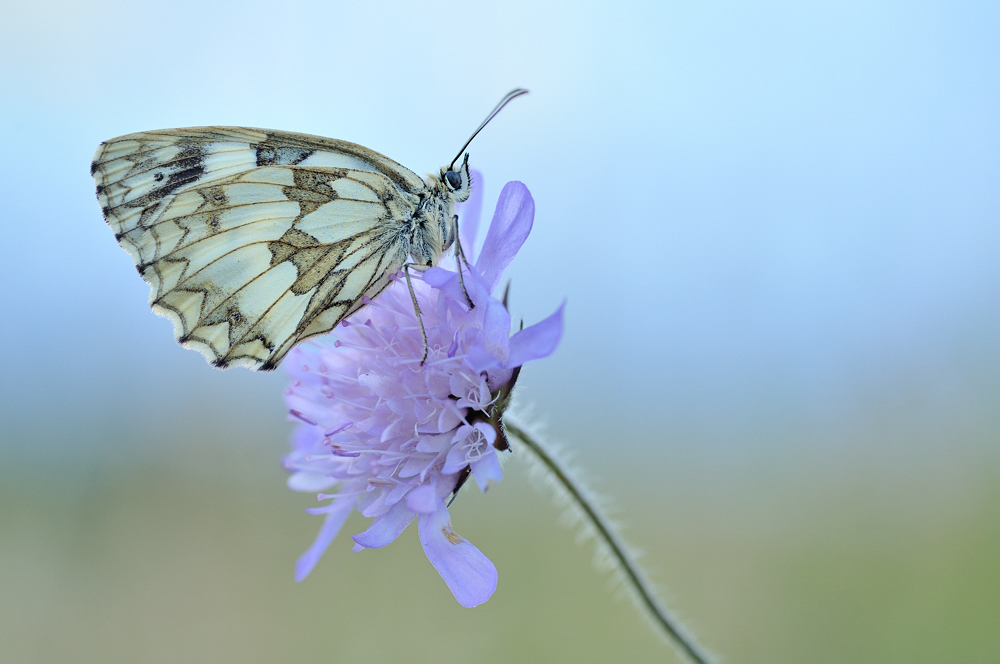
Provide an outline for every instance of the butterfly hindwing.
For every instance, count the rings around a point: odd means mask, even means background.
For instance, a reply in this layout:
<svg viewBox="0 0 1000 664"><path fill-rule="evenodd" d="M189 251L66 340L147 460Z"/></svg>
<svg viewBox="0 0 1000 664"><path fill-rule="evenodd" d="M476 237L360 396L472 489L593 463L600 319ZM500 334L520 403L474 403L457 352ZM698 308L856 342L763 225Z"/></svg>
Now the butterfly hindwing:
<svg viewBox="0 0 1000 664"><path fill-rule="evenodd" d="M201 352L217 366L242 365L260 369L273 369L296 342L327 331L359 307L363 296L374 297L405 262L409 251L403 233L405 222L412 216L425 185L417 175L377 153L351 143L291 133L249 129L213 127L138 133L107 141L98 150L92 168L105 218L151 288L150 303L154 311L173 320L178 341Z"/></svg>

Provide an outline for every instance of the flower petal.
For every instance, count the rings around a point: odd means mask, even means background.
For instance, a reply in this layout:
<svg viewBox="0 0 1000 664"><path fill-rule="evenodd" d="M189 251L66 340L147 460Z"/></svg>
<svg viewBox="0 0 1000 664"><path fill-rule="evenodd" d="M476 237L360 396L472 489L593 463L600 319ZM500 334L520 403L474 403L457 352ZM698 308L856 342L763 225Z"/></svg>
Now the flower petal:
<svg viewBox="0 0 1000 664"><path fill-rule="evenodd" d="M490 300L485 308L483 322L483 328L481 342L486 350L503 364L507 364L509 360L509 349L511 321L509 312L503 305L495 300Z"/></svg>
<svg viewBox="0 0 1000 664"><path fill-rule="evenodd" d="M434 513L443 503L443 498L438 495L437 487L433 484L424 484L413 490L407 495L406 502L408 507L415 512L420 513Z"/></svg>
<svg viewBox="0 0 1000 664"><path fill-rule="evenodd" d="M433 287L439 289L450 283L453 279L457 279L457 273L438 267L424 269L421 276L424 282Z"/></svg>
<svg viewBox="0 0 1000 664"><path fill-rule="evenodd" d="M470 464L473 475L481 492L485 492L491 483L502 481L502 469L499 462L498 456L494 450L490 448L489 452Z"/></svg>
<svg viewBox="0 0 1000 664"><path fill-rule="evenodd" d="M307 492L314 492L326 490L333 486L338 480L323 473L304 470L292 473L287 480L287 487L294 491Z"/></svg>
<svg viewBox="0 0 1000 664"><path fill-rule="evenodd" d="M295 565L295 578L297 582L302 581L312 570L339 531L350 512L355 502L354 496L344 495L338 495L331 503L324 522L312 545L300 556Z"/></svg>
<svg viewBox="0 0 1000 664"><path fill-rule="evenodd" d="M419 537L425 553L431 563L441 576L459 603L466 607L473 607L487 601L495 590L497 582L497 571L492 562L473 545L462 538L452 530L447 506L442 505L440 509L430 514L421 514L418 519Z"/></svg>
<svg viewBox="0 0 1000 664"><path fill-rule="evenodd" d="M365 548L380 548L389 544L399 536L416 515L412 510L407 507L405 500L397 503L386 513L376 518L366 531L353 536L355 542Z"/></svg>
<svg viewBox="0 0 1000 664"><path fill-rule="evenodd" d="M563 329L563 312L565 305L565 300L556 312L543 320L518 332L510 338L510 353L507 366L512 367L520 366L529 361L546 357L554 351L561 337Z"/></svg>
<svg viewBox="0 0 1000 664"><path fill-rule="evenodd" d="M389 398L399 395L400 390L398 382L394 381L387 377L371 374L360 374L357 379L358 384L368 389L378 397Z"/></svg>
<svg viewBox="0 0 1000 664"><path fill-rule="evenodd" d="M468 465L469 461L466 458L466 451L462 444L453 446L446 457L444 466L441 469L443 473L453 474L458 472Z"/></svg>
<svg viewBox="0 0 1000 664"><path fill-rule="evenodd" d="M490 300L491 288L475 270L471 271L467 268L463 268L463 277L465 285L464 293L457 273L438 267L433 267L425 270L422 275L422 279L425 283L447 295L453 304L460 303L462 309L466 309L465 300L466 292L472 301L478 307L483 305Z"/></svg>
<svg viewBox="0 0 1000 664"><path fill-rule="evenodd" d="M475 245L483 204L483 196L484 178L478 170L470 169L472 184L471 193L467 202L456 204L456 212L459 216L459 230L462 248L466 258L469 262L474 262Z"/></svg>
<svg viewBox="0 0 1000 664"><path fill-rule="evenodd" d="M309 453L313 452L318 441L322 439L322 433L315 427L300 423L293 431L291 440L293 451L303 451Z"/></svg>
<svg viewBox="0 0 1000 664"><path fill-rule="evenodd" d="M480 373L488 371L492 371L503 366L501 361L480 344L476 344L467 350L466 361L472 370Z"/></svg>
<svg viewBox="0 0 1000 664"><path fill-rule="evenodd" d="M507 183L503 188L476 267L488 286L489 293L494 290L504 270L510 263L530 233L534 214L534 202L526 186L522 182L513 181Z"/></svg>

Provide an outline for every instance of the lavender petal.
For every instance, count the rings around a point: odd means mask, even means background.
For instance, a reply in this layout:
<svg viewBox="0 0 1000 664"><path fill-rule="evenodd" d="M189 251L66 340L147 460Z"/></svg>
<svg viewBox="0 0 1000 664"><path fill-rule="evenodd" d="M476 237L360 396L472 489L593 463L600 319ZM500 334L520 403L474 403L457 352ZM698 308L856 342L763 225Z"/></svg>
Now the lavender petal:
<svg viewBox="0 0 1000 664"><path fill-rule="evenodd" d="M522 182L512 181L505 185L500 195L497 207L476 266L491 292L495 289L505 268L510 264L531 231L534 214L534 202L526 186Z"/></svg>
<svg viewBox="0 0 1000 664"><path fill-rule="evenodd" d="M421 514L418 519L419 537L425 553L431 563L441 576L459 603L466 607L474 607L488 600L495 590L497 582L497 571L492 562L473 545L456 534L452 528L447 507L443 506L437 511L430 514Z"/></svg>
<svg viewBox="0 0 1000 664"><path fill-rule="evenodd" d="M401 534L416 515L412 510L407 507L406 501L395 503L389 511L375 519L368 529L363 532L353 536L354 541L359 545L365 548L380 548L387 545L393 541Z"/></svg>
<svg viewBox="0 0 1000 664"><path fill-rule="evenodd" d="M554 314L543 320L518 332L510 338L510 353L507 366L512 367L520 366L529 361L546 357L554 351L561 337L563 330L563 313L565 306L565 301Z"/></svg>
<svg viewBox="0 0 1000 664"><path fill-rule="evenodd" d="M471 195L467 201L456 205L456 212L459 216L459 230L463 251L466 258L470 263L474 261L475 244L483 205L484 178L478 170L470 169L472 181Z"/></svg>
<svg viewBox="0 0 1000 664"><path fill-rule="evenodd" d="M485 492L491 483L495 483L502 480L502 471L497 454L494 450L491 450L478 460L471 463L471 469L474 477L481 492Z"/></svg>
<svg viewBox="0 0 1000 664"><path fill-rule="evenodd" d="M330 505L324 522L312 545L300 556L295 565L295 579L297 583L307 577L337 534L350 513L355 501L354 496L337 496Z"/></svg>

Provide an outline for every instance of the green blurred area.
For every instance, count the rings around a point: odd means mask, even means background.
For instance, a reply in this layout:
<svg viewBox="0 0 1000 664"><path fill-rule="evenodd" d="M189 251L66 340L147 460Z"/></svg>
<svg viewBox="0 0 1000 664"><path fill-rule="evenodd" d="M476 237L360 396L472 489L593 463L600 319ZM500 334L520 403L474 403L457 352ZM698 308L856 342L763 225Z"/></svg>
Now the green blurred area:
<svg viewBox="0 0 1000 664"><path fill-rule="evenodd" d="M311 576L299 585L292 581L292 563L313 538L322 520L303 512L315 499L287 491L279 464L254 450L236 454L207 441L191 440L191 455L179 448L163 459L122 465L96 464L73 473L6 466L0 488L0 662L307 662L400 661L421 662L676 661L675 657L605 574L594 569L592 543L580 544L545 491L534 486L520 457L506 465L506 478L484 495L465 490L452 508L454 527L493 559L500 572L499 588L489 603L471 610L460 608L425 558L412 528L386 549L352 554L348 536L366 527L356 514ZM718 464L707 456L632 451L612 458L607 449L581 448L578 465L600 471L599 492L616 496L612 511L677 610L703 642L729 662L994 662L1000 660L1000 488L996 446L955 445L910 454L904 468L896 457L869 458L864 465L837 462L838 454L807 447L752 461L731 453Z"/></svg>

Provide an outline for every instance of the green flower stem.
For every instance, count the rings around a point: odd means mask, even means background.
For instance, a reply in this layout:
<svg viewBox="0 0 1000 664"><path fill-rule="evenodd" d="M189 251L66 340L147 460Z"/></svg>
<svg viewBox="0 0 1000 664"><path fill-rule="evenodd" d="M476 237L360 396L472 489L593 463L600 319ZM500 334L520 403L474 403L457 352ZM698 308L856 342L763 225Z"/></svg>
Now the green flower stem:
<svg viewBox="0 0 1000 664"><path fill-rule="evenodd" d="M712 660L698 643L682 629L678 622L659 601L638 565L630 556L624 543L614 530L608 520L585 494L566 469L543 445L520 426L505 418L503 425L508 432L523 442L552 474L584 513L610 551L613 558L636 594L640 604L650 615L653 621L691 662L698 664L710 664Z"/></svg>

